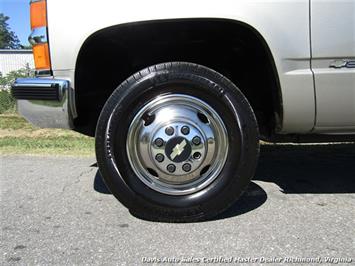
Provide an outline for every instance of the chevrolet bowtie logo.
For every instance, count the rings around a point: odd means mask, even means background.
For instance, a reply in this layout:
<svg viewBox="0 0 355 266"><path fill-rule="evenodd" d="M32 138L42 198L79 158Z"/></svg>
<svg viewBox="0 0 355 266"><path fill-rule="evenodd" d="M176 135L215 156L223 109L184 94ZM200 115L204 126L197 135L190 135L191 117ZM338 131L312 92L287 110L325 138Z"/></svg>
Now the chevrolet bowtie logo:
<svg viewBox="0 0 355 266"><path fill-rule="evenodd" d="M184 140L179 144L178 144L174 147L172 152L170 156L173 161L176 157L177 156L181 155L183 153L184 149L187 144L186 140Z"/></svg>

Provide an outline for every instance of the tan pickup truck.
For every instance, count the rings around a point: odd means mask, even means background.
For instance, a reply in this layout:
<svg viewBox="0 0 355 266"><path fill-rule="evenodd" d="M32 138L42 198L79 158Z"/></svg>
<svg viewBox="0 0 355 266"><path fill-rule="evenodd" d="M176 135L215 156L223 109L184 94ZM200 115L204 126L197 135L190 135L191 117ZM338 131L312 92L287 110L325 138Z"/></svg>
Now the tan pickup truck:
<svg viewBox="0 0 355 266"><path fill-rule="evenodd" d="M233 204L246 188L257 166L260 139L272 141L338 141L344 139L355 140L355 1L287 0L283 1L231 0L130 1L32 0L31 5L31 22L32 32L29 39L33 47L37 78L31 79L19 79L12 85L12 93L18 100L18 111L33 124L43 127L68 128L96 138L96 152L99 169L108 188L133 214L150 219L168 221L195 221L211 218Z"/></svg>

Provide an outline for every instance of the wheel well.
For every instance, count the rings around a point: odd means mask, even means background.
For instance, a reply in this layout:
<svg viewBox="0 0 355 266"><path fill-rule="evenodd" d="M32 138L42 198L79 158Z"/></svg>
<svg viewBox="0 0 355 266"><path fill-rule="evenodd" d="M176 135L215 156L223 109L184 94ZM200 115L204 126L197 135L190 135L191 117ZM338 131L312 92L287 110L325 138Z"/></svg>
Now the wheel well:
<svg viewBox="0 0 355 266"><path fill-rule="evenodd" d="M79 53L76 65L75 80L76 104L78 116L74 122L76 130L87 135L94 136L96 123L101 110L106 101L116 87L134 73L148 66L160 63L174 61L184 61L200 64L216 70L228 78L238 86L248 99L257 117L262 136L268 136L274 132L276 126L275 117L282 117L280 88L277 73L271 53L264 39L251 27L245 24L229 20L213 19L186 19L182 20L166 20L124 24L103 29L90 36L83 45Z"/></svg>

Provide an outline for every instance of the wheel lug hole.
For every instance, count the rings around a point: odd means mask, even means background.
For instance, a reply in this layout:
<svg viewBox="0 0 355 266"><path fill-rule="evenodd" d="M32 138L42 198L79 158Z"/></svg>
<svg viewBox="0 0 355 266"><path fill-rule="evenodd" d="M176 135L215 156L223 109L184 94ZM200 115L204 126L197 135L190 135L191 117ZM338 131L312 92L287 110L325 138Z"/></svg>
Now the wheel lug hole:
<svg viewBox="0 0 355 266"><path fill-rule="evenodd" d="M154 144L158 147L162 147L164 144L164 140L161 138L157 138L156 140L155 138Z"/></svg>
<svg viewBox="0 0 355 266"><path fill-rule="evenodd" d="M200 152L196 152L193 154L193 158L197 160L201 158L201 153Z"/></svg>
<svg viewBox="0 0 355 266"><path fill-rule="evenodd" d="M170 126L165 129L165 133L170 136L174 134L174 128Z"/></svg>
<svg viewBox="0 0 355 266"><path fill-rule="evenodd" d="M197 136L196 136L192 139L192 143L195 145L200 145L201 143L201 138Z"/></svg>
<svg viewBox="0 0 355 266"><path fill-rule="evenodd" d="M183 126L181 129L181 133L185 135L188 135L190 132L190 128L187 126Z"/></svg>
<svg viewBox="0 0 355 266"><path fill-rule="evenodd" d="M167 171L171 173L174 173L176 169L176 166L173 164L169 164L167 167Z"/></svg>
<svg viewBox="0 0 355 266"><path fill-rule="evenodd" d="M189 163L185 163L184 165L183 163L182 169L186 172L192 171L191 170L191 165Z"/></svg>
<svg viewBox="0 0 355 266"><path fill-rule="evenodd" d="M163 162L165 158L163 154L160 153L155 156L156 161L160 162L159 163Z"/></svg>

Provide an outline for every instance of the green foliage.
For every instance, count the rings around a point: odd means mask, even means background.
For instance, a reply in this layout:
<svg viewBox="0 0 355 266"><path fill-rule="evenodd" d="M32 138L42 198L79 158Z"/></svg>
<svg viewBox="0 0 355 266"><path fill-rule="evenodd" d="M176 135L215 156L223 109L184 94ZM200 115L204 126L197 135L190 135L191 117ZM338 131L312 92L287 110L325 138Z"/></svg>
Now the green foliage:
<svg viewBox="0 0 355 266"><path fill-rule="evenodd" d="M0 114L7 112L14 112L15 110L15 101L11 94L9 90L11 86L11 85L15 80L17 78L24 78L33 76L33 72L30 68L28 64L27 63L26 67L18 70L9 72L6 76L3 76L1 72L0 75Z"/></svg>
<svg viewBox="0 0 355 266"><path fill-rule="evenodd" d="M8 90L0 90L0 114L2 114L6 112L14 112L15 110L15 102L14 98L13 98Z"/></svg>
<svg viewBox="0 0 355 266"><path fill-rule="evenodd" d="M3 13L0 13L0 49L22 49L23 47L20 43L20 42L16 34L12 31L11 30L7 22L9 19L9 17L4 15Z"/></svg>
<svg viewBox="0 0 355 266"><path fill-rule="evenodd" d="M2 88L9 89L13 83L17 78L23 78L32 77L35 75L27 63L25 67L18 70L9 72L6 76L3 76L1 72L0 73L0 88Z"/></svg>

